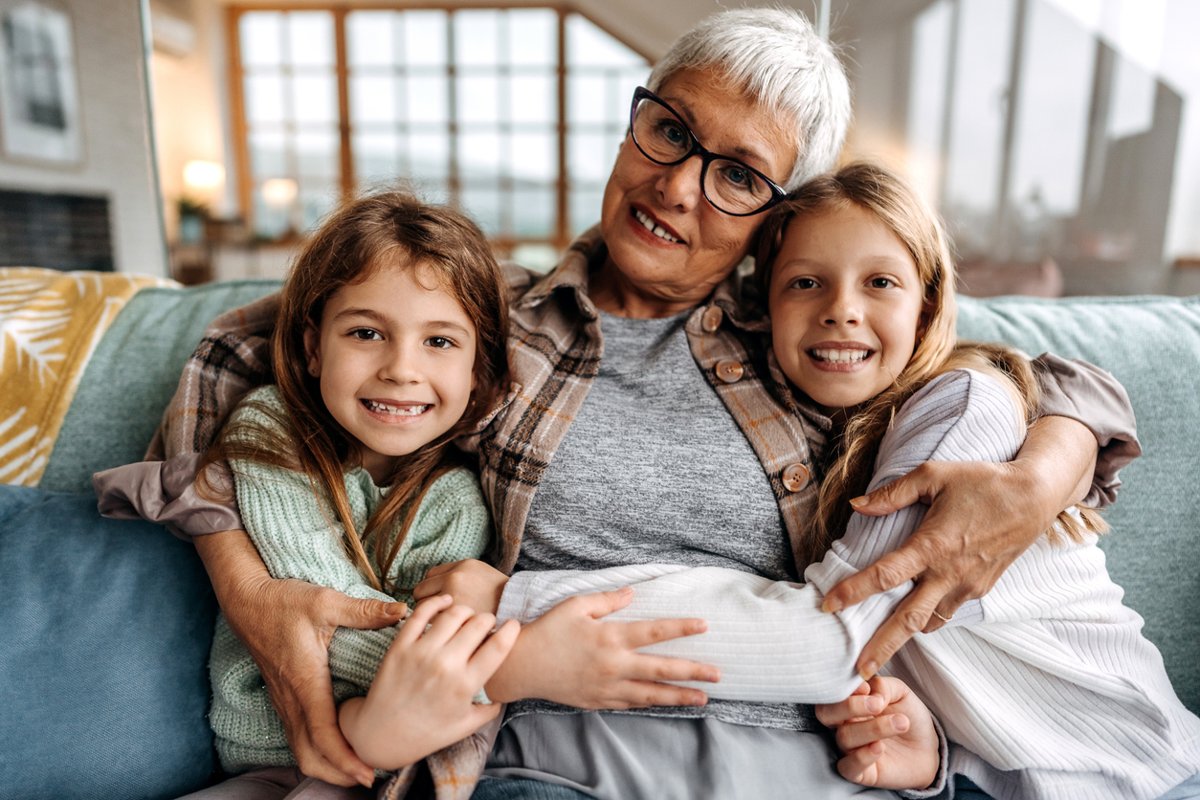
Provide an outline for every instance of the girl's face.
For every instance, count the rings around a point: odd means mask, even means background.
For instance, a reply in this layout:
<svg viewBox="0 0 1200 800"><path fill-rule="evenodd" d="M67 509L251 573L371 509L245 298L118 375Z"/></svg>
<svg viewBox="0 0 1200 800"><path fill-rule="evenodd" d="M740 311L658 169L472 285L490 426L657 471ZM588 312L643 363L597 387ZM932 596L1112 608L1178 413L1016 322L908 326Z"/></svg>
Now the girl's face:
<svg viewBox="0 0 1200 800"><path fill-rule="evenodd" d="M362 464L377 482L383 480L400 456L409 454L448 431L464 414L472 392L477 330L455 297L439 285L432 272L420 264L379 266L366 280L344 286L328 299L318 328L310 327L305 334L309 373L319 378L321 398L332 416L359 444Z"/></svg>
<svg viewBox="0 0 1200 800"><path fill-rule="evenodd" d="M788 225L771 273L769 300L775 357L791 382L828 412L860 405L888 388L908 363L914 351L922 319L924 290L911 255L899 238L872 213L850 202L821 212L799 216Z"/></svg>

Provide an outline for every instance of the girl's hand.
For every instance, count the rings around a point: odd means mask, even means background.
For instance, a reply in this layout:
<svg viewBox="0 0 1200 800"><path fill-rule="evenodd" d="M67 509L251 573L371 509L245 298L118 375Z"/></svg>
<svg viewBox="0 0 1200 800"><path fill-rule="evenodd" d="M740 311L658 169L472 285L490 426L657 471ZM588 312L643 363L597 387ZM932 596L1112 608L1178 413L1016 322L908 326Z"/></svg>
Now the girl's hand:
<svg viewBox="0 0 1200 800"><path fill-rule="evenodd" d="M452 605L452 597L443 594L420 603L396 635L365 698L353 698L344 702L339 709L339 723L348 741L362 760L377 769L396 770L465 737L500 714L500 704L478 705L471 700L513 648L520 626L512 620L493 633L495 618L491 613L476 614L468 606Z"/></svg>
<svg viewBox="0 0 1200 800"><path fill-rule="evenodd" d="M477 612L496 613L508 576L480 560L469 559L435 566L427 571L423 580L414 587L413 596L418 600L442 594L449 594L456 604L468 606Z"/></svg>
<svg viewBox="0 0 1200 800"><path fill-rule="evenodd" d="M925 789L936 780L940 764L938 736L930 712L921 700L900 679L877 676L868 683L863 683L852 696L839 703L815 706L818 721L836 730L836 742L844 755L837 763L838 772L845 779L862 785L890 789Z"/></svg>
<svg viewBox="0 0 1200 800"><path fill-rule="evenodd" d="M705 632L706 622L696 619L667 619L633 622L606 622L601 618L629 604L634 594L628 587L617 591L575 596L564 601L524 628L513 651L486 687L491 699L504 702L534 697L586 709L622 709L653 706L696 706L706 704L707 696L699 690L670 685L663 681L719 681L717 668L691 661L639 653L637 649L662 641Z"/></svg>

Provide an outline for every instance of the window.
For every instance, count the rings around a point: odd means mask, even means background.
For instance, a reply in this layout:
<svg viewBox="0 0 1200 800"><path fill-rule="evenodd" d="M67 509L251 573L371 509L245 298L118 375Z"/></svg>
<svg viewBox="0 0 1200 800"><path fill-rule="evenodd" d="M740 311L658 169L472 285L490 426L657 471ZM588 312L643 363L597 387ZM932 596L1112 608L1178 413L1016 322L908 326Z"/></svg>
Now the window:
<svg viewBox="0 0 1200 800"><path fill-rule="evenodd" d="M241 200L258 235L275 238L309 229L341 196L366 188L402 181L429 200L459 204L479 222L500 253L548 264L578 232L596 222L603 186L627 124L629 98L648 73L649 62L580 14L555 7L491 8L303 8L288 10L229 9L234 68L232 79Z"/></svg>

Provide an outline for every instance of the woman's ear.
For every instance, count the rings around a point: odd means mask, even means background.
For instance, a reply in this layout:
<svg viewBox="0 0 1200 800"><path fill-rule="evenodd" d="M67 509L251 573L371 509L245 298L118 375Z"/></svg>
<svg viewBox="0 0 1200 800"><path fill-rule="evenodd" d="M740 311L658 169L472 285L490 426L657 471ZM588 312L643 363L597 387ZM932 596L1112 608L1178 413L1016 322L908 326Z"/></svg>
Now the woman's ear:
<svg viewBox="0 0 1200 800"><path fill-rule="evenodd" d="M307 370L310 376L316 378L320 378L320 350L319 341L320 337L319 332L313 325L309 324L305 326L304 335L304 339L305 351L307 359Z"/></svg>

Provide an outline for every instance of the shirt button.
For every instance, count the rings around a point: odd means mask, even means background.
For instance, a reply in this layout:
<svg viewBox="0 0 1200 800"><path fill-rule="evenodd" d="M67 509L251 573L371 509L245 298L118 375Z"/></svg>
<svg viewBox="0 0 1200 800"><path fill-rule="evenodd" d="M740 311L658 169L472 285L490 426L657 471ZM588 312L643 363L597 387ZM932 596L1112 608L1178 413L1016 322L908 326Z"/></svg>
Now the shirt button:
<svg viewBox="0 0 1200 800"><path fill-rule="evenodd" d="M731 384L740 380L744 374L744 367L740 362L730 359L726 359L718 362L715 368L717 377L723 382Z"/></svg>
<svg viewBox="0 0 1200 800"><path fill-rule="evenodd" d="M789 465L785 468L782 474L782 481L785 487L789 492L796 493L803 489L809 482L811 475L810 470L804 464L798 463Z"/></svg>
<svg viewBox="0 0 1200 800"><path fill-rule="evenodd" d="M723 319L723 312L721 308L715 305L711 305L704 311L701 321L702 329L707 333L713 333L717 331Z"/></svg>

